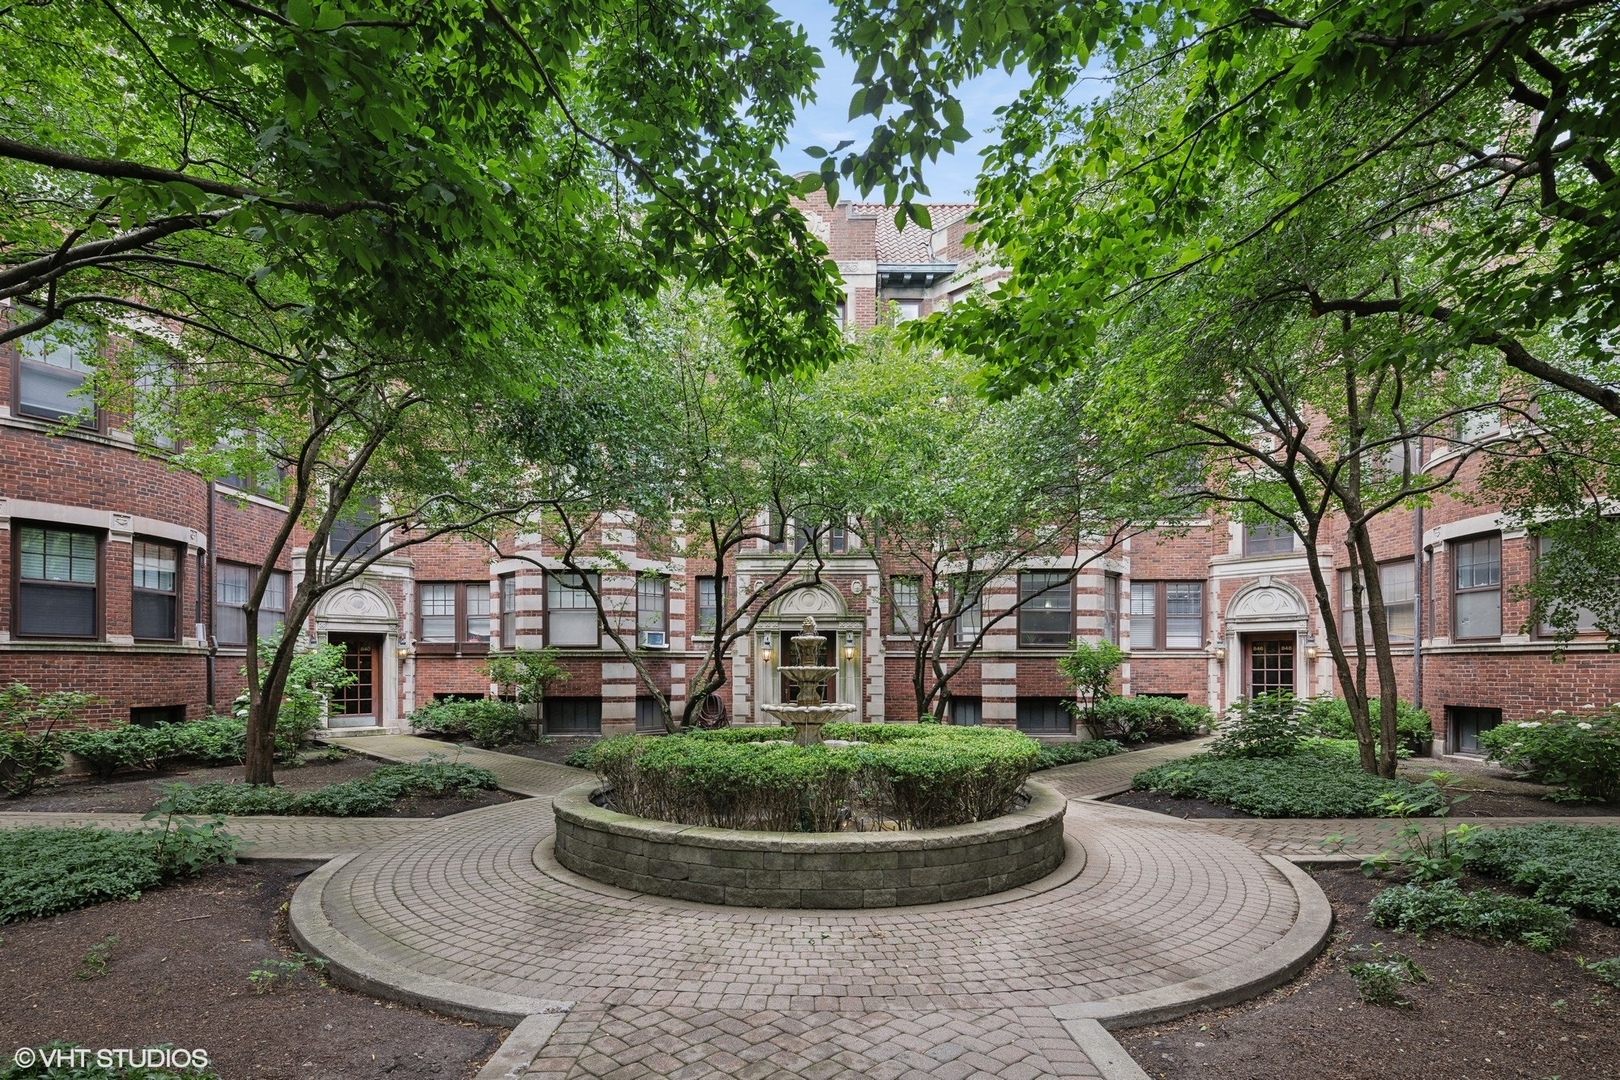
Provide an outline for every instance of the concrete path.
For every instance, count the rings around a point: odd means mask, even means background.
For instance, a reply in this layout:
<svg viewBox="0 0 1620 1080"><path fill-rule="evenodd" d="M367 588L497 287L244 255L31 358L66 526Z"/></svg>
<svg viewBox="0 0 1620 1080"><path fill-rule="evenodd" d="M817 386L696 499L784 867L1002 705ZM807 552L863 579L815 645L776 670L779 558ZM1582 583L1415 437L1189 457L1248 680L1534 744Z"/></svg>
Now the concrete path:
<svg viewBox="0 0 1620 1080"><path fill-rule="evenodd" d="M1042 771L1035 775L1035 779L1052 786L1070 799L1097 799L1119 794L1130 789L1132 780L1137 773L1152 767L1202 752L1214 740L1202 738L1092 760Z"/></svg>

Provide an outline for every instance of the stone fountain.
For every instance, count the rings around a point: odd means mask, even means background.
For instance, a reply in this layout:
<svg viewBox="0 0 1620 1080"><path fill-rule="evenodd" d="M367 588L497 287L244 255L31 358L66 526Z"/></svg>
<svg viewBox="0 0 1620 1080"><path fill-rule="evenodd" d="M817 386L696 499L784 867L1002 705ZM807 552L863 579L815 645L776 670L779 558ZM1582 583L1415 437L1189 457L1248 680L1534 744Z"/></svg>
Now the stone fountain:
<svg viewBox="0 0 1620 1080"><path fill-rule="evenodd" d="M795 742L802 747L821 743L820 729L823 724L836 721L857 710L854 704L834 702L822 703L820 686L837 671L836 667L821 665L821 656L827 641L817 632L815 620L806 616L800 634L791 638L795 664L782 666L780 670L794 686L795 696L793 703L762 705L760 709L782 723L793 726L797 732Z"/></svg>

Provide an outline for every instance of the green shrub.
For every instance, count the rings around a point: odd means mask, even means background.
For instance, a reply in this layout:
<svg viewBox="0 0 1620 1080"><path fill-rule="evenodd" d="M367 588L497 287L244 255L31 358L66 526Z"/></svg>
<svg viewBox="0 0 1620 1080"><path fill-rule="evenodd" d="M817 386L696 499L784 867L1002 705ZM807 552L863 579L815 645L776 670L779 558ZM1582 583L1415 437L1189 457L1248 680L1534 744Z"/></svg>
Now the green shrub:
<svg viewBox="0 0 1620 1080"><path fill-rule="evenodd" d="M1392 795L1418 806L1440 804L1408 781L1383 779L1367 773L1351 763L1301 752L1289 757L1247 758L1217 757L1207 754L1165 764L1137 774L1132 786L1181 798L1201 798L1257 816L1315 818L1385 816L1389 812L1382 798Z"/></svg>
<svg viewBox="0 0 1620 1080"><path fill-rule="evenodd" d="M95 775L103 779L109 778L120 768L156 769L163 761L176 756L173 729L182 725L170 724L146 727L123 723L107 729L87 729L63 733L61 747L83 759Z"/></svg>
<svg viewBox="0 0 1620 1080"><path fill-rule="evenodd" d="M408 720L416 728L451 739L467 739L487 749L513 742L521 734L525 722L519 707L513 703L491 699L435 701L413 712Z"/></svg>
<svg viewBox="0 0 1620 1080"><path fill-rule="evenodd" d="M1577 801L1620 802L1620 707L1612 706L1604 710L1572 717L1557 710L1545 719L1503 724L1481 735L1481 743L1489 759L1525 773L1532 780L1551 785L1562 785L1563 789L1552 797Z"/></svg>
<svg viewBox="0 0 1620 1080"><path fill-rule="evenodd" d="M1437 930L1467 936L1521 942L1538 951L1549 951L1565 941L1574 922L1564 909L1537 901L1484 889L1464 892L1455 880L1444 880L1426 885L1403 885L1381 891L1369 905L1369 916L1377 926L1419 934Z"/></svg>
<svg viewBox="0 0 1620 1080"><path fill-rule="evenodd" d="M933 725L840 725L827 725L824 735L864 743L846 748L782 746L697 735L675 738L620 736L595 745L590 762L613 790L617 809L636 816L701 825L779 831L834 831L845 821L877 815L920 829L979 820L1004 813L1035 763L1040 747L1025 735L1007 730Z"/></svg>
<svg viewBox="0 0 1620 1080"><path fill-rule="evenodd" d="M1096 711L1099 737L1129 743L1189 737L1212 724L1212 714L1207 707L1172 698L1138 697L1108 697L1097 704Z"/></svg>
<svg viewBox="0 0 1620 1080"><path fill-rule="evenodd" d="M230 717L216 715L200 720L160 726L170 740L175 758L208 764L236 764L244 761L246 752L246 725L243 721Z"/></svg>
<svg viewBox="0 0 1620 1080"><path fill-rule="evenodd" d="M284 763L295 762L301 746L320 725L322 711L333 692L356 682L358 676L345 667L343 645L328 643L312 648L299 646L295 652L283 690L274 739L274 757ZM258 648L260 680L266 677L278 645L277 637L260 638ZM251 699L245 689L232 704L232 716L245 724L249 714ZM247 671L245 667L240 671L245 678Z"/></svg>
<svg viewBox="0 0 1620 1080"><path fill-rule="evenodd" d="M1472 837L1464 852L1465 864L1471 869L1502 879L1518 887L1532 890L1534 898L1613 924L1620 924L1620 827L1549 824L1482 830Z"/></svg>
<svg viewBox="0 0 1620 1080"><path fill-rule="evenodd" d="M681 736L713 742L749 743L787 740L792 742L796 737L796 730L790 726L769 726L757 727L730 727L705 730L682 730Z"/></svg>
<svg viewBox="0 0 1620 1080"><path fill-rule="evenodd" d="M1241 701L1228 710L1222 722L1218 736L1208 752L1215 757L1236 758L1282 758L1296 753L1301 740L1312 733L1305 728L1303 704L1289 692L1275 692L1257 696L1253 700Z"/></svg>
<svg viewBox="0 0 1620 1080"><path fill-rule="evenodd" d="M1042 744L1034 768L1040 770L1092 760L1125 752L1126 748L1118 742L1110 739L1095 739L1082 742L1050 744Z"/></svg>
<svg viewBox="0 0 1620 1080"><path fill-rule="evenodd" d="M69 828L29 828L0 831L0 923L55 914L114 899L132 899L170 879L191 874L210 862L229 861L235 844L227 835L205 826L189 825L190 832L179 832L172 821L167 829L116 831L95 827Z"/></svg>
<svg viewBox="0 0 1620 1080"><path fill-rule="evenodd" d="M564 765L581 769L594 769L592 758L593 746L584 746L571 751L564 759Z"/></svg>
<svg viewBox="0 0 1620 1080"><path fill-rule="evenodd" d="M21 682L14 682L0 692L0 791L13 798L32 790L41 778L62 768L64 761L61 750L61 726L77 723L81 715L96 699L91 695L70 691L38 695Z"/></svg>
<svg viewBox="0 0 1620 1080"><path fill-rule="evenodd" d="M1356 737L1348 706L1342 698L1320 697L1305 702L1304 720L1310 734L1330 739L1355 741ZM1433 741L1432 720L1427 712L1405 701L1397 701L1397 730L1402 749L1414 753L1422 752L1427 744ZM1372 699L1369 703L1370 717L1375 736L1378 732L1381 713L1381 702Z"/></svg>
<svg viewBox="0 0 1620 1080"><path fill-rule="evenodd" d="M297 793L280 787L218 782L197 785L175 784L164 789L179 813L204 813L242 816L261 815L356 816L372 815L390 808L396 800L409 796L444 796L452 793L466 798L499 785L496 776L487 769L462 764L416 763L380 767L362 778Z"/></svg>

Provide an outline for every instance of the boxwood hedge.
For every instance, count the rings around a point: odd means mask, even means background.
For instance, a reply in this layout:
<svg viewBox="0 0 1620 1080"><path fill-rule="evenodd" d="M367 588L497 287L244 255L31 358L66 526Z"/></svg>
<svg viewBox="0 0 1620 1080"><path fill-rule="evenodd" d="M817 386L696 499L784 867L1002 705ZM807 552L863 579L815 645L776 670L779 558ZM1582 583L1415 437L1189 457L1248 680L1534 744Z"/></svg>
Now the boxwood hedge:
<svg viewBox="0 0 1620 1080"><path fill-rule="evenodd" d="M824 736L861 743L847 747L781 745L782 729L756 729L770 734L745 740L742 729L677 737L619 736L592 747L591 764L612 790L616 809L637 816L697 825L745 829L825 832L893 823L912 828L935 828L987 819L1007 812L1036 761L1040 746L1016 731L924 725L872 725L840 724L825 727Z"/></svg>

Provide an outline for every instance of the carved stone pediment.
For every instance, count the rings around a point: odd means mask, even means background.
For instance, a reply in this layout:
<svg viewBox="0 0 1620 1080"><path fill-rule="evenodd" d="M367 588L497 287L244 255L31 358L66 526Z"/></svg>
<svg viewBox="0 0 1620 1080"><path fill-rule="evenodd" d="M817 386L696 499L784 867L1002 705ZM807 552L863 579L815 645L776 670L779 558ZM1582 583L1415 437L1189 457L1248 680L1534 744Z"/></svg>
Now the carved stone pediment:
<svg viewBox="0 0 1620 1080"><path fill-rule="evenodd" d="M790 618L839 616L843 614L843 605L840 599L828 589L816 587L797 590L782 599L776 607L775 614L785 618Z"/></svg>
<svg viewBox="0 0 1620 1080"><path fill-rule="evenodd" d="M1307 613L1302 600L1294 590L1275 584L1265 584L1245 590L1235 597L1228 608L1227 617L1228 622L1264 622L1293 621L1305 619Z"/></svg>
<svg viewBox="0 0 1620 1080"><path fill-rule="evenodd" d="M317 614L318 621L339 622L394 623L397 619L393 606L387 597L372 589L363 587L351 587L338 590L323 601Z"/></svg>

